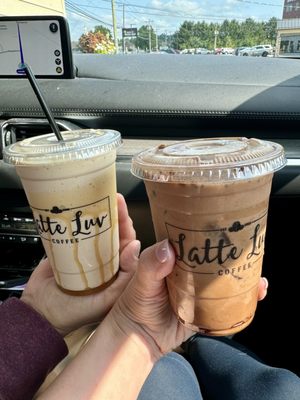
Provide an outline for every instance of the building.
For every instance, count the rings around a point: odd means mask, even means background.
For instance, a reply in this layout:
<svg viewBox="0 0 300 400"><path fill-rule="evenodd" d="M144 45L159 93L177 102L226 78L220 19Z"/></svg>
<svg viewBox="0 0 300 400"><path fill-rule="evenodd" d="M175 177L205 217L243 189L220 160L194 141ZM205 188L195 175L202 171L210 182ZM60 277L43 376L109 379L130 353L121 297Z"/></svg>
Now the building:
<svg viewBox="0 0 300 400"><path fill-rule="evenodd" d="M300 0L285 0L283 10L283 16L282 20L278 20L277 25L277 31L276 50L275 55L280 57L295 57L300 58Z"/></svg>
<svg viewBox="0 0 300 400"><path fill-rule="evenodd" d="M28 1L12 0L0 0L0 16L8 16L31 15L58 15L65 16L65 0L42 0L27 2Z"/></svg>
<svg viewBox="0 0 300 400"><path fill-rule="evenodd" d="M298 0L285 0L284 4L283 13L283 19L291 19L300 18L300 1Z"/></svg>

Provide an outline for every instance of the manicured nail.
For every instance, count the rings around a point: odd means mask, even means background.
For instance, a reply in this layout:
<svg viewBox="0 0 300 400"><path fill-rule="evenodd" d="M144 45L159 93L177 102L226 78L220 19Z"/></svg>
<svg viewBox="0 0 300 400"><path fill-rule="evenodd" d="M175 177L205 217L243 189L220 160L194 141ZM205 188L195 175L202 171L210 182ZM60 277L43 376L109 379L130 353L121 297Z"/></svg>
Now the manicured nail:
<svg viewBox="0 0 300 400"><path fill-rule="evenodd" d="M160 263L164 263L169 259L170 255L170 247L168 239L166 239L160 243L159 244L156 248L156 256L158 260Z"/></svg>
<svg viewBox="0 0 300 400"><path fill-rule="evenodd" d="M136 243L133 255L136 260L140 259L139 258L141 247L141 243L140 241L136 241Z"/></svg>
<svg viewBox="0 0 300 400"><path fill-rule="evenodd" d="M265 290L267 290L269 285L269 284L268 280L264 277L262 278L265 283Z"/></svg>

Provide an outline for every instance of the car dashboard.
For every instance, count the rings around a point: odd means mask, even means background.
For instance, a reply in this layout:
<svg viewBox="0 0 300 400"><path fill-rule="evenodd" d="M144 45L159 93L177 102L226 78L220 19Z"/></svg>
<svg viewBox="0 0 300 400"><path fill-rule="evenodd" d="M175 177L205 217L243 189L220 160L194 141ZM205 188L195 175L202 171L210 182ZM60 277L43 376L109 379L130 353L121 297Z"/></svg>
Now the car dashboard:
<svg viewBox="0 0 300 400"><path fill-rule="evenodd" d="M89 128L105 128L120 131L124 142L117 153L117 189L125 196L138 237L145 247L155 242L150 210L143 183L130 173L131 159L134 154L150 146L194 138L240 136L271 140L282 144L285 149L287 160L286 167L275 173L270 202L263 273L269 280L270 286L267 299L260 303L253 323L244 331L236 335L237 340L247 345L263 359L273 365L288 368L299 374L299 363L294 350L298 340L295 325L298 304L297 291L300 278L299 267L299 248L297 230L299 224L300 170L300 73L299 61L271 58L254 58L156 54L103 56L84 54L74 55L75 79L39 79L40 86L61 130ZM0 299L19 294L25 281L44 254L21 183L13 167L4 163L2 159L3 147L27 137L50 132L50 128L28 81L21 79L0 79L0 249L1 253L0 274ZM270 344L271 338L276 342L275 348Z"/></svg>

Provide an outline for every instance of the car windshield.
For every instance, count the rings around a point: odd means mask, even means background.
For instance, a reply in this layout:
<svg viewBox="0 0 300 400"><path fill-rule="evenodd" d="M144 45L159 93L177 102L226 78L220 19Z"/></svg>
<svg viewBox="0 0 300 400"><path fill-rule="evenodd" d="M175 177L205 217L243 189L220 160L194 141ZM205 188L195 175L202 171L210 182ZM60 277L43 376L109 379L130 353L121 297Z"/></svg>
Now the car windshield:
<svg viewBox="0 0 300 400"><path fill-rule="evenodd" d="M120 53L129 54L141 53L180 54L242 56L282 57L296 57L300 55L300 2L296 0L217 0L213 2L196 0L131 0L127 1L105 0L49 0L39 1L11 0L1 2L0 11L1 15L55 14L67 16L70 28L73 52L81 53L114 54Z"/></svg>

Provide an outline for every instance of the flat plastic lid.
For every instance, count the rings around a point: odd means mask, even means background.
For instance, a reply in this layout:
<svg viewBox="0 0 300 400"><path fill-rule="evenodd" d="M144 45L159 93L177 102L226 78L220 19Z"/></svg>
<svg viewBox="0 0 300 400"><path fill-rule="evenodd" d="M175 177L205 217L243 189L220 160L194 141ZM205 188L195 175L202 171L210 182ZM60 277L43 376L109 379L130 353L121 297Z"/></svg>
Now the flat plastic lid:
<svg viewBox="0 0 300 400"><path fill-rule="evenodd" d="M286 160L283 147L277 143L256 139L249 139L242 137L231 137L227 138L219 138L199 139L177 142L167 146L162 144L158 146L146 150L133 157L131 172L136 176L145 180L164 182L197 182L201 181L218 182L248 179L274 172L282 167L286 164Z"/></svg>
<svg viewBox="0 0 300 400"><path fill-rule="evenodd" d="M61 132L65 141L58 141L56 137L53 133L44 135L37 136L12 144L4 149L4 161L11 164L22 165L42 164L52 162L64 162L70 160L75 160L91 158L100 154L106 153L111 151L118 147L121 143L121 136L119 132L111 130L104 130L84 129L82 130Z"/></svg>

